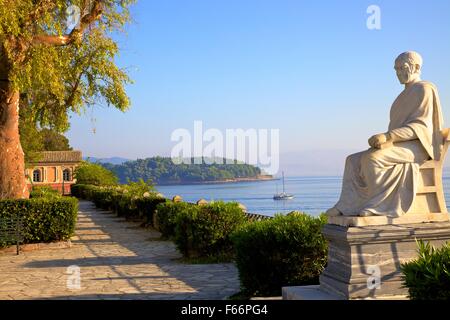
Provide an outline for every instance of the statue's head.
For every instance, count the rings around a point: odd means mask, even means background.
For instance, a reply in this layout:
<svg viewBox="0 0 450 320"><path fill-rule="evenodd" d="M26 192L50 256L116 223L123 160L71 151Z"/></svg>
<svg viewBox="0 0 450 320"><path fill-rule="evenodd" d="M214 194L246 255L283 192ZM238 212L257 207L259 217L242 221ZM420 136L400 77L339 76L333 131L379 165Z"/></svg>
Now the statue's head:
<svg viewBox="0 0 450 320"><path fill-rule="evenodd" d="M399 80L401 84L407 84L419 78L420 78L421 71L423 60L421 56L417 52L411 51L407 51L409 52L405 52L398 56L395 62L395 69Z"/></svg>

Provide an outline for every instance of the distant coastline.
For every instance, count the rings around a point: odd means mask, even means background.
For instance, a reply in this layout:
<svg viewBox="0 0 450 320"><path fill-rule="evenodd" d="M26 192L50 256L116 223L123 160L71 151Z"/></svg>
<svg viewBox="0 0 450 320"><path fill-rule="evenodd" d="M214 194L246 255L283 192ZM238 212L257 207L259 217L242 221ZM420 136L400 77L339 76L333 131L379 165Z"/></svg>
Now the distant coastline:
<svg viewBox="0 0 450 320"><path fill-rule="evenodd" d="M195 158L189 159L190 163L175 163L172 158L164 157L151 157L153 158L139 159L135 161L130 161L117 165L110 163L100 163L102 166L111 171L118 177L120 182L125 184L129 181L135 182L140 180L151 181L156 185L172 185L195 184L230 183L254 181L262 181L272 179L272 176L264 172L257 166L242 163L236 160L224 159Z"/></svg>
<svg viewBox="0 0 450 320"><path fill-rule="evenodd" d="M158 183L154 185L157 186L162 186L183 185L201 185L220 184L235 183L250 182L271 181L275 180L279 180L279 178L274 178L273 176L269 175L259 175L261 176L253 177L237 178L218 180L208 181L186 182L188 181L182 182L172 182Z"/></svg>

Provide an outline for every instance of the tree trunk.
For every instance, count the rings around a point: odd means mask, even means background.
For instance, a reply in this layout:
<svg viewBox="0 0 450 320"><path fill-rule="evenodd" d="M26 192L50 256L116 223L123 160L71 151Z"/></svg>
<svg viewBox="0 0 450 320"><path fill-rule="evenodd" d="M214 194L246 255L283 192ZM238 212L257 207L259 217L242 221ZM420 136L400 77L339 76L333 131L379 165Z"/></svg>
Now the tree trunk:
<svg viewBox="0 0 450 320"><path fill-rule="evenodd" d="M0 53L0 199L19 199L28 198L29 196L25 175L24 155L20 141L19 128L19 104L20 96L18 91L13 89L8 79L9 74L5 56Z"/></svg>

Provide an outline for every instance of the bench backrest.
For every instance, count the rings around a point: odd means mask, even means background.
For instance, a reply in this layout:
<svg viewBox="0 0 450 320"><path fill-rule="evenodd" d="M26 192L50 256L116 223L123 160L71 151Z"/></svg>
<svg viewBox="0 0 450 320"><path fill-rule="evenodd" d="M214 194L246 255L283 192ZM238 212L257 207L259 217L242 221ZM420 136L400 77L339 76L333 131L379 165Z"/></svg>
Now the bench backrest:
<svg viewBox="0 0 450 320"><path fill-rule="evenodd" d="M13 242L21 242L24 240L23 229L23 219L17 215L13 217L0 217L0 245L3 241L4 243Z"/></svg>

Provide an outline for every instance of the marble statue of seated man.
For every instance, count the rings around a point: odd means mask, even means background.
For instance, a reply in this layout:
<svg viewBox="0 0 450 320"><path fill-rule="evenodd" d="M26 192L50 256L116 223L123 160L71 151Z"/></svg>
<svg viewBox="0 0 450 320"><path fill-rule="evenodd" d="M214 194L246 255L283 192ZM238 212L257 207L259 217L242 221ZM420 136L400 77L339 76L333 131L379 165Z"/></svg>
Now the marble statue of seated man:
<svg viewBox="0 0 450 320"><path fill-rule="evenodd" d="M370 149L350 156L346 160L341 196L337 204L326 212L328 216L378 216L399 217L405 214L410 209L416 195L420 165L431 159L439 160L442 144L441 130L443 125L443 118L437 89L431 82L422 81L420 77L423 59L417 52L405 52L398 57L395 62L395 69L400 83L405 85L405 88L393 103L390 114L390 124L387 132L375 135L369 139Z"/></svg>

